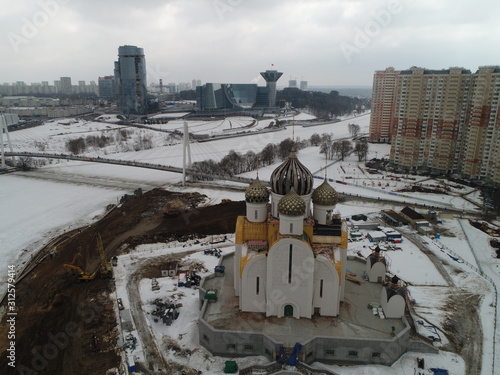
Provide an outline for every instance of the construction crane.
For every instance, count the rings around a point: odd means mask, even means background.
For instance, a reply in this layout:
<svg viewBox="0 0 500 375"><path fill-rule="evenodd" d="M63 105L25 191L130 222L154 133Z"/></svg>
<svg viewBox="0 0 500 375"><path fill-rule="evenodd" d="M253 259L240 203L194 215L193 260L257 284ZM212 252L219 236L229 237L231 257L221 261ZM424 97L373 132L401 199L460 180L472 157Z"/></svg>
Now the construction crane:
<svg viewBox="0 0 500 375"><path fill-rule="evenodd" d="M67 264L63 264L63 267L69 272L73 274L77 273L79 280L83 280L87 281L91 280L95 278L96 273L95 271L92 275L82 270L80 267L72 265Z"/></svg>
<svg viewBox="0 0 500 375"><path fill-rule="evenodd" d="M105 255L101 237L99 232L97 235L97 249L100 256L101 263L101 267L100 271L101 273L101 277L111 277L112 273L112 268L110 262L108 261L107 260Z"/></svg>

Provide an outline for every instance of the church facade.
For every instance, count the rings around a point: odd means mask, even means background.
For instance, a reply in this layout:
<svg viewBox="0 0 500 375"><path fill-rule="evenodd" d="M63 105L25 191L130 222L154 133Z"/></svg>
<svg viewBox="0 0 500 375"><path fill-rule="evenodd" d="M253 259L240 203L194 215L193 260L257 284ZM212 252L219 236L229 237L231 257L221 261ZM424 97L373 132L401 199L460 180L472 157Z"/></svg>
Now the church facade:
<svg viewBox="0 0 500 375"><path fill-rule="evenodd" d="M200 283L200 317L198 323L200 344L214 355L229 357L265 356L272 361L282 357L288 348L290 352L299 339L303 349L298 355L298 361L309 364L315 362L364 365L371 363L391 365L404 353L410 351L437 353L437 349L418 338L405 316L405 294L396 275L386 284L378 285L386 279L386 265L384 256L376 251L366 260L350 256L348 267L347 251L348 237L346 224L335 211L338 195L326 179L314 190L312 173L298 159L293 148L287 160L274 170L270 178L270 190L258 178L245 190L246 214L238 217L235 232L235 252L221 257L218 264L226 270L224 277L208 276ZM346 284L346 268L362 273L364 269L371 281L362 285ZM365 308L366 303L379 299L384 318L377 307L377 317L371 308L368 314L358 312ZM216 298L207 298L208 291L215 292ZM297 319L274 319L291 316Z"/></svg>
<svg viewBox="0 0 500 375"><path fill-rule="evenodd" d="M266 188L257 178L245 191L246 215L238 217L235 236L234 277L234 286L235 294L239 299L240 311L264 313L268 316L292 316L296 318L310 318L315 314L322 316L335 316L339 314L340 302L344 299L347 252L347 226L338 213L334 213L338 196L336 191L325 181L313 191L313 177L310 171L297 159L295 147L291 150L289 158L273 171L270 181L271 189Z"/></svg>

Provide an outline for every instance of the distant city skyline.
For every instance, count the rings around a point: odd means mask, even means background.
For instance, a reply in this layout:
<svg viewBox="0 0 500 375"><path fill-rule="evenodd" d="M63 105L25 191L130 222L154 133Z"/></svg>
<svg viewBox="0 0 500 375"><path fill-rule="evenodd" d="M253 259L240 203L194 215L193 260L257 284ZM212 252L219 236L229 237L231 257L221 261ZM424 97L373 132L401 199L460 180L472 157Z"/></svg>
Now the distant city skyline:
<svg viewBox="0 0 500 375"><path fill-rule="evenodd" d="M119 0L77 2L66 0L42 0L33 2L10 2L0 17L3 34L0 44L4 57L0 63L0 83L22 81L26 83L57 80L62 76L74 80L97 81L100 76L112 75L118 46L127 44L142 46L146 56L148 82L190 82L195 77L203 82L264 83L258 72L274 68L284 73L280 87L287 86L288 79L307 80L310 86L333 85L371 86L374 71L391 66L400 70L415 66L431 69L458 66L475 71L480 66L500 64L500 50L495 48L500 29L496 16L500 11L500 3L489 0L458 3L454 1L364 0L355 1L337 0L286 1L242 0L152 0L142 3L130 0Z"/></svg>

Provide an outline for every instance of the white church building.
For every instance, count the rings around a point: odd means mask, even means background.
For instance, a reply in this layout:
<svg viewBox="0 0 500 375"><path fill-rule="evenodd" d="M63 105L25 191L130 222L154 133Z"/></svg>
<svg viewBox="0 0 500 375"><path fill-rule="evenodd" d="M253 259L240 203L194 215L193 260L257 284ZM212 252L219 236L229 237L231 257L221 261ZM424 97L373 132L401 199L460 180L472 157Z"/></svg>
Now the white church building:
<svg viewBox="0 0 500 375"><path fill-rule="evenodd" d="M238 217L235 236L236 246L234 260L234 284L235 294L239 299L239 310L246 312L262 312L267 316L305 318L311 318L315 313L324 316L338 316L340 303L344 298L348 238L346 224L334 210L337 202L338 194L326 179L320 186L313 190L313 175L297 158L295 148L292 148L288 159L273 171L270 181L270 191L257 179L245 190L246 216Z"/></svg>

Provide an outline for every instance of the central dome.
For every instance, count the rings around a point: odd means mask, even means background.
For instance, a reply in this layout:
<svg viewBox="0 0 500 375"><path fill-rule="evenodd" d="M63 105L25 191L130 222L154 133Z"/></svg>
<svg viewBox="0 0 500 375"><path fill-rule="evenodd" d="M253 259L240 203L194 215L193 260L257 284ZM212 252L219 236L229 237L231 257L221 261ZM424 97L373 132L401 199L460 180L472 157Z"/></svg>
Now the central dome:
<svg viewBox="0 0 500 375"><path fill-rule="evenodd" d="M271 189L275 194L285 195L293 188L298 195L306 195L311 193L313 185L313 177L310 171L297 159L295 146L293 146L287 160L275 169L272 174L270 179Z"/></svg>

